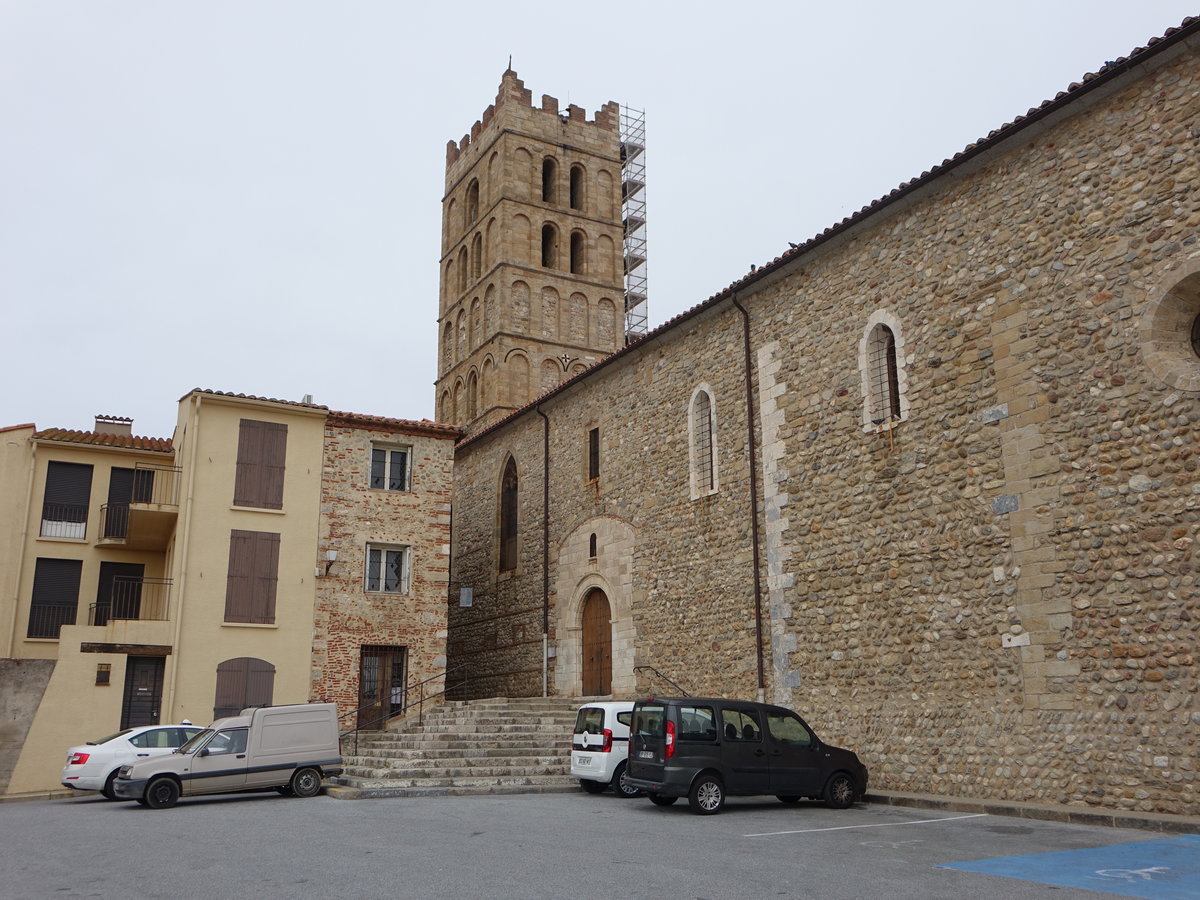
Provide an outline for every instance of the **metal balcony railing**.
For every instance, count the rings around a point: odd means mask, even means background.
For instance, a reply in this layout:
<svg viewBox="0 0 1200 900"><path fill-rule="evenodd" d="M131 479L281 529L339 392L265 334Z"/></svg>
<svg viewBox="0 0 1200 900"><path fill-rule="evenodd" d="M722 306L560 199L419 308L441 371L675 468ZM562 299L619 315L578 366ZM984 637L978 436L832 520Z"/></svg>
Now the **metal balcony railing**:
<svg viewBox="0 0 1200 900"><path fill-rule="evenodd" d="M58 639L60 630L63 625L75 625L76 613L76 605L42 604L35 603L31 605L27 633L28 638L39 638Z"/></svg>
<svg viewBox="0 0 1200 900"><path fill-rule="evenodd" d="M89 625L105 625L114 620L166 621L169 611L169 594L172 581L168 579L127 576L118 576L113 579L112 591L107 601L99 601L89 607Z"/></svg>
<svg viewBox="0 0 1200 900"><path fill-rule="evenodd" d="M61 538L77 538L81 539L85 537L88 514L88 504L80 504L44 503L40 533L40 537Z"/></svg>

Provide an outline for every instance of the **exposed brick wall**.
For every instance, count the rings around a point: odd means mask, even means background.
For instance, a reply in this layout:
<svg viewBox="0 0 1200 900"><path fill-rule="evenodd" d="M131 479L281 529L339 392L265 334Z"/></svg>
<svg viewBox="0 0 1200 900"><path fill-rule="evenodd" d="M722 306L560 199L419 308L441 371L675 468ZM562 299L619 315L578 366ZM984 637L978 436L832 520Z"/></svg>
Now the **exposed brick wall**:
<svg viewBox="0 0 1200 900"><path fill-rule="evenodd" d="M760 500L766 694L801 709L824 738L859 750L879 787L953 795L1195 814L1200 805L1198 586L1200 361L1177 331L1200 314L1200 127L1200 59L1193 41L1132 74L1120 89L1092 94L1062 115L882 209L848 235L825 242L737 295L749 310ZM643 342L540 406L550 420L550 503L542 502L543 420L531 410L461 446L456 460L454 580L475 586L475 607L451 610L450 656L471 661L486 678L473 691L540 692L541 647L503 639L501 624L541 625L543 513L549 521L550 689L568 695L580 690L573 666L579 597L600 580L614 605L614 646L628 640L634 651L614 661L614 691L664 691L632 665L653 665L694 693L754 696L756 659L742 318L723 300ZM905 415L876 429L865 422L859 345L875 320L898 328ZM713 387L720 488L713 496L691 499L686 410L700 383ZM521 471L521 564L514 574L496 573L499 475L510 452ZM604 520L631 535L593 563L577 545ZM586 479L586 433L602 431L602 475L595 487Z"/></svg>
<svg viewBox="0 0 1200 900"><path fill-rule="evenodd" d="M389 430L385 420L372 428L355 422L353 417L331 417L326 429L322 493L319 557L334 549L338 555L328 574L318 579L312 667L313 696L338 703L340 714L357 708L360 650L364 644L407 647L409 683L415 683L445 670L446 610L453 440L457 433L444 428L423 434L418 430ZM365 590L365 553L368 542L411 546L409 591L404 594L370 593ZM411 490L405 492L371 489L369 483L372 443L411 447ZM440 678L426 687L426 693L441 690Z"/></svg>

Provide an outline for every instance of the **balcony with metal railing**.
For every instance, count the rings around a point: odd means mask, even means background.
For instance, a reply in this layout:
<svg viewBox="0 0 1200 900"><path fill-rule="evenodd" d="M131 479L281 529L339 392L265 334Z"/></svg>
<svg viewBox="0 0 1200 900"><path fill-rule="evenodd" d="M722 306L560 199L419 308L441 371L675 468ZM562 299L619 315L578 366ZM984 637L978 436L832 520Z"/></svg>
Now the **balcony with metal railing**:
<svg viewBox="0 0 1200 900"><path fill-rule="evenodd" d="M169 611L169 594L172 583L170 579L127 576L118 576L113 579L112 593L105 601L100 601L90 605L88 625L102 626L116 620L149 621L167 621Z"/></svg>
<svg viewBox="0 0 1200 900"><path fill-rule="evenodd" d="M101 532L99 544L134 550L165 550L174 531L179 509L179 489L181 468L177 467L136 464L134 471L131 499L127 502L110 502L101 506Z"/></svg>

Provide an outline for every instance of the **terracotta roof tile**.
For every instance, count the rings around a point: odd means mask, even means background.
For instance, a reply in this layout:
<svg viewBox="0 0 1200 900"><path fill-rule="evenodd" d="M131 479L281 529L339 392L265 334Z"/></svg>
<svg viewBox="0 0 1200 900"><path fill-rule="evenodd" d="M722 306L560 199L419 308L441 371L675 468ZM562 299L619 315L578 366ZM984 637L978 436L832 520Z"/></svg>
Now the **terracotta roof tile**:
<svg viewBox="0 0 1200 900"><path fill-rule="evenodd" d="M406 433L421 434L457 439L463 435L463 431L454 426L425 419L416 421L340 411L330 411L327 423Z"/></svg>
<svg viewBox="0 0 1200 900"><path fill-rule="evenodd" d="M41 440L155 452L174 453L171 439L101 433L54 428L36 431L31 437L35 440Z"/></svg>
<svg viewBox="0 0 1200 900"><path fill-rule="evenodd" d="M227 392L208 389L195 388L184 395L185 398L194 393L218 397L224 397L274 403L315 410L328 410L328 406L281 399L264 397L241 393Z"/></svg>

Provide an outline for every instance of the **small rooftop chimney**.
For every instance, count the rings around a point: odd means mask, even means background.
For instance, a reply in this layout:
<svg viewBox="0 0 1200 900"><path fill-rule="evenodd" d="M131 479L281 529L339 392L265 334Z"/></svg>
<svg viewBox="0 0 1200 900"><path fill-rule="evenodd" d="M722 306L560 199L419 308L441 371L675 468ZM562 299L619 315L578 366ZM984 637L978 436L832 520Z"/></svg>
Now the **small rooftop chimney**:
<svg viewBox="0 0 1200 900"><path fill-rule="evenodd" d="M98 434L106 434L131 436L133 418L96 414L95 419L95 425L94 432Z"/></svg>

